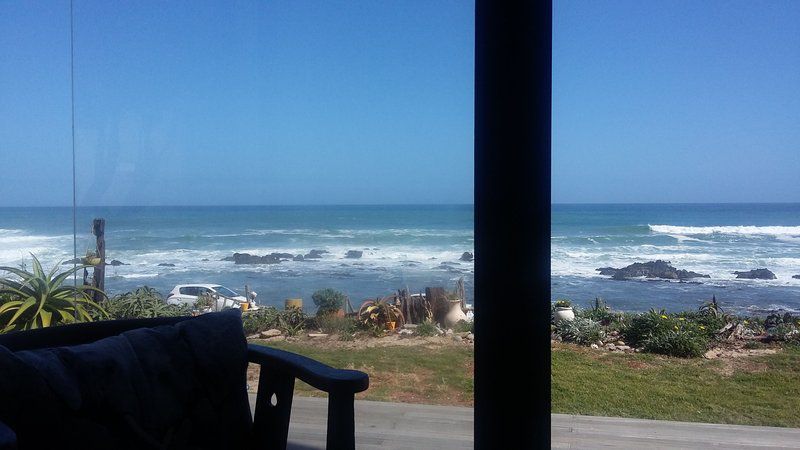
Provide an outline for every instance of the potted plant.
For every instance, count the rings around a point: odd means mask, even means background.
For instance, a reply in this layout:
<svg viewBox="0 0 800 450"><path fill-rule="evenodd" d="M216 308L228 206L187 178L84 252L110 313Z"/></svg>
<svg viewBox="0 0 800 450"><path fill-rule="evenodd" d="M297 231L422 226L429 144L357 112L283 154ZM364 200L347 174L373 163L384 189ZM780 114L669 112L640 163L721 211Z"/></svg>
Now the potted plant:
<svg viewBox="0 0 800 450"><path fill-rule="evenodd" d="M575 315L570 300L560 299L555 302L554 320L557 321L562 320L566 320L570 321L574 319Z"/></svg>
<svg viewBox="0 0 800 450"><path fill-rule="evenodd" d="M390 331L402 326L404 322L403 314L397 306L389 301L388 298L373 300L368 300L363 303L359 309L358 315L359 321L368 326L375 328L382 328Z"/></svg>
<svg viewBox="0 0 800 450"><path fill-rule="evenodd" d="M342 292L329 288L316 291L312 294L312 299L314 303L318 308L317 313L318 316L327 315L335 315L343 317L345 312L341 309L345 300L345 296Z"/></svg>

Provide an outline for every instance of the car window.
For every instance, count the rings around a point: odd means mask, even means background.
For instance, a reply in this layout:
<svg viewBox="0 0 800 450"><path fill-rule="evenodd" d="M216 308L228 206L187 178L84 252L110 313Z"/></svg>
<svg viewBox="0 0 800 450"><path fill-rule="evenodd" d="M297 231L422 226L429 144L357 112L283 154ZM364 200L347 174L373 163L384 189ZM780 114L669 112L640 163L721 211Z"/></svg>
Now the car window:
<svg viewBox="0 0 800 450"><path fill-rule="evenodd" d="M179 292L183 295L194 295L194 296L198 295L198 288L196 287L182 287Z"/></svg>

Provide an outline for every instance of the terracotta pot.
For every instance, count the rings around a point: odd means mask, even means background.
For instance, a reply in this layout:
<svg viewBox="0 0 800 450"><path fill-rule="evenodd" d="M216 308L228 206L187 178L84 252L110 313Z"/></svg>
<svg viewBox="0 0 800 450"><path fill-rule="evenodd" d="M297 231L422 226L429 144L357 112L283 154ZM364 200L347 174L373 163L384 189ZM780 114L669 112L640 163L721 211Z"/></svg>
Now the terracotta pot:
<svg viewBox="0 0 800 450"><path fill-rule="evenodd" d="M395 321L391 321L386 323L387 330L391 331L395 330L396 326L396 322Z"/></svg>
<svg viewBox="0 0 800 450"><path fill-rule="evenodd" d="M249 309L249 303L245 302L241 302L243 303L240 303L240 307L241 311L248 311Z"/></svg>

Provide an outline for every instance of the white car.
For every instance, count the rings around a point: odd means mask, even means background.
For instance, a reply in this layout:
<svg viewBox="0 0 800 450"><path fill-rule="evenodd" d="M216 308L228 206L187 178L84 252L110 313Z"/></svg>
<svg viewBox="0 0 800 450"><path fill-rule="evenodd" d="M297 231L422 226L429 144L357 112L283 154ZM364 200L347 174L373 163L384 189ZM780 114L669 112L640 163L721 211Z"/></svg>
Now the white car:
<svg viewBox="0 0 800 450"><path fill-rule="evenodd" d="M226 308L241 308L241 304L248 304L247 310L257 310L258 308L255 302L255 292L251 292L251 299L249 300L243 296L228 288L217 284L186 284L182 285L176 285L173 289L167 296L166 303L176 305L186 305L193 308L199 296L207 294L216 299L216 306L209 307L203 312L220 311Z"/></svg>

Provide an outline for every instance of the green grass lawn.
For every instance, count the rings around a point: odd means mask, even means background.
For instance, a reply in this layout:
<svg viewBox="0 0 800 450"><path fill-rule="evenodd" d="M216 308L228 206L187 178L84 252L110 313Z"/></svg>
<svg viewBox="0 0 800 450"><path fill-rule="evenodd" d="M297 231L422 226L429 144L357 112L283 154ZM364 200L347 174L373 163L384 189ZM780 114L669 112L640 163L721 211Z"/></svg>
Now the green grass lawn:
<svg viewBox="0 0 800 450"><path fill-rule="evenodd" d="M357 395L358 399L445 405L471 406L473 401L473 349L467 345L436 348L427 348L423 346L398 346L355 349L333 348L324 348L306 343L270 342L270 346L304 355L335 367L362 370L370 375L370 386L368 390ZM295 387L299 395L310 396L320 396L325 394L299 381Z"/></svg>
<svg viewBox="0 0 800 450"><path fill-rule="evenodd" d="M756 356L725 360L683 359L644 354L629 354L609 353L570 346L557 346L552 352L552 411L558 413L612 416L684 421L796 427L800 427L800 352L796 346L772 355Z"/></svg>
<svg viewBox="0 0 800 450"><path fill-rule="evenodd" d="M609 353L571 345L556 345L552 351L552 411L558 413L629 417L684 421L800 427L800 349L792 346L774 355L754 356L723 360L685 359L646 354ZM370 374L370 388L357 397L372 400L467 406L473 405L473 351L471 347L458 345L430 348L424 346L363 348L359 349L327 348L300 342L291 343L280 342L269 345L305 355L336 367L362 370ZM297 384L298 395L323 395L302 383Z"/></svg>

